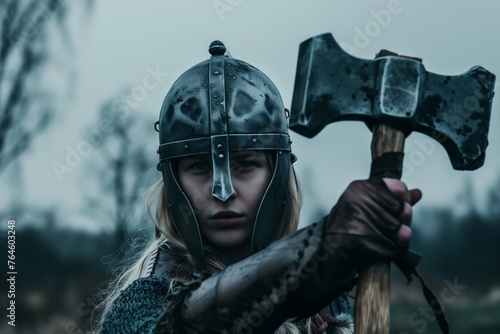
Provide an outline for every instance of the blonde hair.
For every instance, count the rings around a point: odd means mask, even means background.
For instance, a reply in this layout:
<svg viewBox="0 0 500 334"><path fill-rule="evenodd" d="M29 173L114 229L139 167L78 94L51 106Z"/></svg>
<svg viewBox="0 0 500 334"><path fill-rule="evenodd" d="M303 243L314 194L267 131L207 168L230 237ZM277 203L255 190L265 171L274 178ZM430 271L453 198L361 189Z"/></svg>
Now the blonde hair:
<svg viewBox="0 0 500 334"><path fill-rule="evenodd" d="M150 256L154 252L163 244L167 241L173 246L181 250L181 254L188 261L183 261L184 263L188 262L192 269L195 267L194 259L190 256L187 247L179 236L173 225L170 210L167 201L165 188L163 179L160 179L152 186L148 190L145 195L147 199L146 204L146 208L149 215L156 227L161 233L160 237L152 239L128 269L124 271L113 281L109 285L105 298L99 307L102 311L101 319L103 319L120 292L134 281L140 277L141 271L146 261ZM302 202L302 198L296 175L292 165L291 165L284 213L274 240L276 240L291 234L297 230ZM205 246L205 271L211 274L215 273L223 269L225 265L220 258L220 254ZM294 324L290 322L286 322L277 329L275 333L284 334L300 334L301 330ZM310 317L305 323L302 329L307 331L310 334L315 327ZM182 276L175 279L185 280Z"/></svg>

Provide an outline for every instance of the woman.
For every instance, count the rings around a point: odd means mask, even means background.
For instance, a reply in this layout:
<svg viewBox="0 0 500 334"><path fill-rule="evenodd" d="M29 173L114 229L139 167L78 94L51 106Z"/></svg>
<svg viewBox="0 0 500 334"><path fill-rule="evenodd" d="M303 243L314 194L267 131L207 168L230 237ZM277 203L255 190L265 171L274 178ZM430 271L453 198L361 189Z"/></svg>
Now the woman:
<svg viewBox="0 0 500 334"><path fill-rule="evenodd" d="M278 91L269 78L251 65L225 55L225 46L216 40L210 47L211 58L192 67L177 80L167 94L161 110L159 124L160 142L158 167L164 177L151 190L151 205L157 202L154 217L157 231L155 239L135 264L117 280L106 302L101 328L103 333L351 333L353 329L349 306L344 295L352 286L358 268L374 261L391 261L405 250L410 239L411 207L422 197L419 190L408 191L403 183L394 179L376 179L352 182L327 217L319 222L297 231L300 203L300 194L292 165L296 158L291 152L285 109Z"/></svg>

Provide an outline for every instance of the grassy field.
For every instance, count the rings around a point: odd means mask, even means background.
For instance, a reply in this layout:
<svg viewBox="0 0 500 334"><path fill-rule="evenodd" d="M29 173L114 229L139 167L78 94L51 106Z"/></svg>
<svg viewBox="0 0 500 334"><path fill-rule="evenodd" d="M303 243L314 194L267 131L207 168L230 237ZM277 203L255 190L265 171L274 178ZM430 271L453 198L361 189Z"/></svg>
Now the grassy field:
<svg viewBox="0 0 500 334"><path fill-rule="evenodd" d="M472 282L450 276L450 278L440 279L427 279L427 283L444 308L449 324L451 334L500 334L500 288L498 279L491 278L487 280ZM401 275L391 275L390 334L438 334L442 333L434 316L422 293L421 286L416 278L409 286ZM356 289L353 289L349 295L352 309L354 309Z"/></svg>
<svg viewBox="0 0 500 334"><path fill-rule="evenodd" d="M450 325L450 333L457 334L500 334L500 301L493 302L489 301L470 301L472 302L461 304L454 304L446 305L445 309L445 313ZM391 304L391 333L400 334L411 334L416 333L423 334L437 334L441 333L434 315L430 315L430 308L425 304L406 303Z"/></svg>

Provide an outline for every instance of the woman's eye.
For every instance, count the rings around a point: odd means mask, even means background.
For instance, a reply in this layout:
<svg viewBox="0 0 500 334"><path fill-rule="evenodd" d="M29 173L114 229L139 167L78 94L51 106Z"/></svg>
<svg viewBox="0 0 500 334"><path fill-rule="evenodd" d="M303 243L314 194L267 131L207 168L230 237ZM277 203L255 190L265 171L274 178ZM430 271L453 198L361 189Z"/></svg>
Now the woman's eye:
<svg viewBox="0 0 500 334"><path fill-rule="evenodd" d="M257 165L256 164L254 161L248 160L239 160L234 163L233 167L239 169L249 169Z"/></svg>
<svg viewBox="0 0 500 334"><path fill-rule="evenodd" d="M256 164L253 161L245 160L241 161L238 163L243 167L248 167L253 166Z"/></svg>
<svg viewBox="0 0 500 334"><path fill-rule="evenodd" d="M210 166L208 163L209 162L195 162L197 163L193 163L190 168L195 171L209 171L211 167Z"/></svg>

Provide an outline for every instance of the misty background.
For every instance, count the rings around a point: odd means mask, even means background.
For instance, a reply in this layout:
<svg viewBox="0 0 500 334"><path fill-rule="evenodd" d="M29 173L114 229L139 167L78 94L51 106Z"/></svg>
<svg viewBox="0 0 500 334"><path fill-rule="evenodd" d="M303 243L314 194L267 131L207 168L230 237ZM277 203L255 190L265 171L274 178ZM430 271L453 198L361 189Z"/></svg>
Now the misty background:
<svg viewBox="0 0 500 334"><path fill-rule="evenodd" d="M0 3L0 249L2 262L6 263L8 219L16 220L16 264L17 268L16 327L8 326L4 311L0 323L1 333L81 333L88 330L93 307L99 300L99 293L128 248L147 239L152 227L142 207L144 190L161 176L156 170L158 138L154 128L165 93L178 76L193 65L208 58L208 46L215 39L223 41L232 56L250 63L268 75L280 90L286 106L290 108L299 43L313 36L330 31L342 47L356 57L371 59L381 49L422 58L427 71L456 76L479 64L496 75L500 75L499 8L498 1L419 1L415 0L359 1L277 1L219 0L133 1L5 0ZM470 172L454 171L442 145L416 132L406 138L404 182L423 191L423 198L414 211L414 236L411 247L424 255L419 269L442 299L454 333L500 333L500 158L500 104L494 98L486 160L482 168ZM292 149L299 159L295 165L304 195L301 223L302 227L325 215L351 181L366 178L369 172L371 132L360 122L339 122L330 125L312 140L292 133ZM426 307L416 281L407 287L400 274L393 270L392 315L391 328L393 333L436 333L436 321L425 316L421 308ZM2 271L0 309L6 310L6 265ZM449 289L457 281L461 289Z"/></svg>

